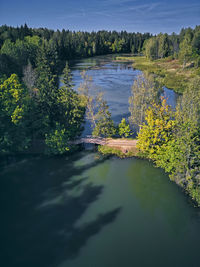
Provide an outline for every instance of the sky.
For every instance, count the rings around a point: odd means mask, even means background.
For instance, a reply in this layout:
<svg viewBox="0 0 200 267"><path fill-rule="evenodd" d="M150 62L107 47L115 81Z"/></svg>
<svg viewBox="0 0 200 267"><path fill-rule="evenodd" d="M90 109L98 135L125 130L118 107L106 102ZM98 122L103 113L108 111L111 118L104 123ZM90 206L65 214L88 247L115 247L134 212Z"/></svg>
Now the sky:
<svg viewBox="0 0 200 267"><path fill-rule="evenodd" d="M196 25L200 25L200 0L114 0L30 0L0 0L0 25L19 26L25 23L30 27L36 28L40 27L44 27L56 30L57 29L66 29L78 31L118 30L117 31L125 30L129 32L149 32L155 34L162 32L172 33L173 32L179 33L182 27L190 27L194 28Z"/></svg>

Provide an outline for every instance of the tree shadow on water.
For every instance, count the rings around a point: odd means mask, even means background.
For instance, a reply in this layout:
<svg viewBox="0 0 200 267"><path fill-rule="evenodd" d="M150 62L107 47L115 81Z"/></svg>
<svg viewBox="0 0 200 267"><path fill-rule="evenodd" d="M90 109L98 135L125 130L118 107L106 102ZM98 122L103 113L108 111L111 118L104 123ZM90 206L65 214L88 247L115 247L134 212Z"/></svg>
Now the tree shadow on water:
<svg viewBox="0 0 200 267"><path fill-rule="evenodd" d="M102 160L87 164L83 166L75 167L74 163L79 157L75 157L72 161L65 163L63 168L63 162L58 162L52 166L51 162L40 162L47 171L40 173L39 162L31 163L32 172L29 174L29 168L22 166L15 171L14 178L8 181L3 183L4 188L1 187L1 192L5 191L1 196L4 206L2 210L2 219L0 223L1 245L2 256L0 261L1 266L12 267L34 267L55 267L65 261L78 256L81 248L85 246L90 237L100 232L104 227L115 220L120 211L120 207L97 216L94 220L79 226L77 224L91 204L98 200L103 190L103 186L85 182L89 177L83 176L83 172L88 169L102 163ZM74 174L83 177L74 180ZM78 194L76 188L80 189Z"/></svg>

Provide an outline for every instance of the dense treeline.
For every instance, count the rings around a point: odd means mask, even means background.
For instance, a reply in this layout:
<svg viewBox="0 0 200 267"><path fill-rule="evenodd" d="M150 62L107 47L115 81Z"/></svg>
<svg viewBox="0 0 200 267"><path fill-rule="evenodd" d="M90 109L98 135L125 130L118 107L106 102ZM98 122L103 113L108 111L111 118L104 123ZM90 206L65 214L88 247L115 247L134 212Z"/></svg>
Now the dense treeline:
<svg viewBox="0 0 200 267"><path fill-rule="evenodd" d="M152 36L148 33L143 34L139 33L127 33L126 31L118 32L114 31L110 32L109 31L87 32L74 32L67 30L55 31L44 28L35 29L29 28L25 25L17 28L11 27L5 25L0 27L0 74L6 74L7 76L14 72L21 76L22 76L23 67L26 66L29 60L34 67L36 66L36 56L41 45L45 45L49 53L56 55L59 62L57 69L59 71L63 70L64 65L63 65L66 60L97 55L103 55L111 53L137 53L141 52L145 40L146 40Z"/></svg>
<svg viewBox="0 0 200 267"><path fill-rule="evenodd" d="M67 63L63 71L63 86L59 87L59 81L57 71L55 54L49 54L45 46L46 45L42 45L36 59L36 65L34 69L30 62L23 71L23 78L21 81L17 75L12 73L10 77L2 79L0 86L0 148L1 154L15 153L24 150L33 145L37 141L41 141L42 144L46 143L49 153L58 154L64 153L70 149L69 141L81 134L85 113L85 105L81 97L72 89L71 74Z"/></svg>
<svg viewBox="0 0 200 267"><path fill-rule="evenodd" d="M171 56L173 58L177 58L183 63L183 67L185 67L188 61L193 61L198 68L200 65L200 26L196 26L194 29L188 28L181 30L180 34L176 34L174 33L170 35L161 33L145 41L143 49L147 58L153 60L167 57Z"/></svg>
<svg viewBox="0 0 200 267"><path fill-rule="evenodd" d="M23 26L14 28L5 25L0 27L0 106L1 110L0 117L0 149L1 153L6 153L23 151L35 143L39 140L46 143L49 153L58 154L64 153L71 148L70 141L80 135L83 129L83 124L86 110L89 115L89 108L96 100L82 94L79 94L73 90L71 73L67 63L65 67L66 60L103 54L123 52L130 52L137 53L141 51L144 41L152 36L150 34L130 33L123 31L119 33L115 31L111 32L104 31L94 32L74 32L66 30L56 31L41 28L37 29L28 28L26 24ZM115 132L115 128L111 119L111 115L108 110L108 106L106 102L102 97L98 97L99 103L94 130L94 134L99 135L110 135ZM59 76L62 72L63 86L59 86Z"/></svg>

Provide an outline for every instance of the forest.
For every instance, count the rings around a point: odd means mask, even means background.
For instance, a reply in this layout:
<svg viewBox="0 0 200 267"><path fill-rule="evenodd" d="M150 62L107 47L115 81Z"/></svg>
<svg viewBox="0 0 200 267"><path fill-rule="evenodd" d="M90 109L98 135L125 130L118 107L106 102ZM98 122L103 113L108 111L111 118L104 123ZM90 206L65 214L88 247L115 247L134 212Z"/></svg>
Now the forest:
<svg viewBox="0 0 200 267"><path fill-rule="evenodd" d="M25 25L17 28L11 27L5 25L0 27L0 68L1 90L0 94L1 116L1 134L0 147L1 153L14 153L26 149L32 145L35 140L45 140L49 153L62 154L68 150L67 141L75 138L81 134L86 109L85 104L85 97L82 97L73 90L71 73L66 60L103 54L129 52L139 53L142 49L144 41L152 35L148 34L120 32L108 32L104 31L88 33L86 32L56 31L45 29L30 29ZM64 86L59 87L59 77L62 73ZM107 110L108 117L110 117L107 107L102 99L102 108Z"/></svg>
<svg viewBox="0 0 200 267"><path fill-rule="evenodd" d="M158 167L162 167L170 174L170 178L182 187L196 202L200 204L200 81L199 73L200 61L200 27L182 29L178 35L174 33L170 35L161 33L155 36L149 33L137 33L98 31L100 32L74 32L66 30L55 31L44 28L35 29L29 28L26 24L15 28L4 25L0 27L0 105L1 109L0 118L0 150L2 155L8 155L12 153L23 152L38 142L45 143L47 154L64 154L75 149L69 142L80 136L83 130L86 117L90 120L93 128L93 135L106 137L117 136L126 137L130 136L133 130L137 134L139 155L152 160ZM175 110L166 104L166 100L160 98L161 86L155 76L147 72L140 76L134 82L130 99L130 116L128 123L124 118L119 125L115 125L111 118L108 105L101 94L97 93L92 99L87 90L91 84L90 77L83 73L83 84L78 93L73 88L72 75L67 61L71 59L109 54L122 53L142 54L152 61L165 58L176 59L181 63L183 68L195 68L196 74L180 96ZM60 74L62 78L62 87L59 81Z"/></svg>

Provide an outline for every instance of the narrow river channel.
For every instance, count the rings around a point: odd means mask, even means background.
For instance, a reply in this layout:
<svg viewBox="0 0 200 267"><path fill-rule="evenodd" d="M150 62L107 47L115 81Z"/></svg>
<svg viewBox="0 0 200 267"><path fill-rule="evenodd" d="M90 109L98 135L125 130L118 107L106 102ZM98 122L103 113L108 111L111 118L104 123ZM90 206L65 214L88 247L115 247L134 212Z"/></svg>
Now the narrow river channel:
<svg viewBox="0 0 200 267"><path fill-rule="evenodd" d="M11 164L7 165L1 165L0 180L1 215L0 226L1 248L0 266L5 267L161 267L199 267L200 220L200 210L193 207L187 198L175 184L171 182L163 170L156 168L149 161L133 158L121 160L115 157L105 158L93 151L81 151L70 157L23 156ZM76 88L81 81L79 70L89 67L88 74L92 76L94 81L105 93L105 97L109 104L115 123L123 117L128 117L128 100L132 83L139 71L131 69L130 64L112 62L112 58L107 56L77 61L72 68ZM174 103L176 97L170 89L169 100Z"/></svg>

